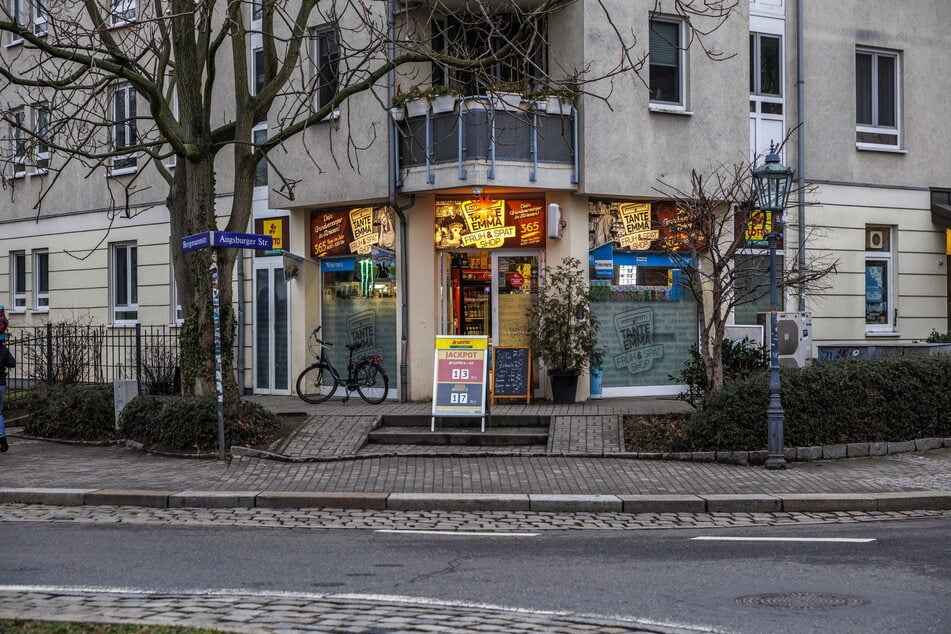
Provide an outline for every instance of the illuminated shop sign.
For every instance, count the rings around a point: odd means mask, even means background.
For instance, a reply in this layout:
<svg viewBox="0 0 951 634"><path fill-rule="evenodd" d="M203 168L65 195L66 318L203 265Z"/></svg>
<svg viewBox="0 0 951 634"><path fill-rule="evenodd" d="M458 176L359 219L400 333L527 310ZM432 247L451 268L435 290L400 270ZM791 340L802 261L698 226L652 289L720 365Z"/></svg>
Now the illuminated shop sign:
<svg viewBox="0 0 951 634"><path fill-rule="evenodd" d="M312 257L322 257L359 254L371 254L374 247L390 251L395 250L396 234L396 221L395 212L386 206L360 207L343 210L316 211L312 213L310 234L311 252Z"/></svg>
<svg viewBox="0 0 951 634"><path fill-rule="evenodd" d="M703 249L706 245L706 236L688 210L670 202L638 203L618 201L590 200L589 205L589 250L593 252L607 247L610 251L627 252L666 251L688 251L692 249Z"/></svg>
<svg viewBox="0 0 951 634"><path fill-rule="evenodd" d="M435 206L434 242L437 249L487 249L529 247L544 247L546 221L544 200L500 200L480 198L472 200L437 200Z"/></svg>

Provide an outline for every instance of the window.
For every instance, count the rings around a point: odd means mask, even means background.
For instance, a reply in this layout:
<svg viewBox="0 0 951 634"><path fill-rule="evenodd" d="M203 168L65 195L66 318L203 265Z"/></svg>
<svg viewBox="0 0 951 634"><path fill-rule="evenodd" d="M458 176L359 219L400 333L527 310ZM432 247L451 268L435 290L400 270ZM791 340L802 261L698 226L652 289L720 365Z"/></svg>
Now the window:
<svg viewBox="0 0 951 634"><path fill-rule="evenodd" d="M26 256L24 251L16 251L10 253L9 271L12 312L20 312L25 310L26 306Z"/></svg>
<svg viewBox="0 0 951 634"><path fill-rule="evenodd" d="M47 31L47 0L33 0L33 31L36 35L41 36L46 35Z"/></svg>
<svg viewBox="0 0 951 634"><path fill-rule="evenodd" d="M892 250L891 228L868 226L865 231L866 250L865 255L865 322L867 331L892 331L894 327L894 319L897 311L894 305L894 291L893 284L894 276Z"/></svg>
<svg viewBox="0 0 951 634"><path fill-rule="evenodd" d="M263 16L263 0L252 0L251 18L253 22L257 22L261 20Z"/></svg>
<svg viewBox="0 0 951 634"><path fill-rule="evenodd" d="M135 145L137 141L136 130L136 92L129 84L116 88L113 98L113 138L114 150L119 154L112 159L112 165L113 173L117 170L134 170L136 166L136 155L132 153L122 153L123 150Z"/></svg>
<svg viewBox="0 0 951 634"><path fill-rule="evenodd" d="M49 168L50 150L48 143L49 133L49 110L45 104L37 104L33 106L34 123L35 143L34 165L37 172L43 172Z"/></svg>
<svg viewBox="0 0 951 634"><path fill-rule="evenodd" d="M179 294L177 286L177 280L175 272L174 262L171 253L169 259L170 287L171 295L170 300L172 323L181 326L184 322L184 313L179 298Z"/></svg>
<svg viewBox="0 0 951 634"><path fill-rule="evenodd" d="M267 186L268 182L268 163L265 157L256 163L254 182L254 186L257 187ZM254 129L252 142L255 146L267 140L268 135L266 123L257 125Z"/></svg>
<svg viewBox="0 0 951 634"><path fill-rule="evenodd" d="M432 22L432 49L446 55L468 59L477 59L490 55L496 55L507 46L510 51L480 73L433 65L432 80L433 85L451 85L465 95L483 94L493 89L529 93L540 89L544 84L542 79L547 73L546 23L533 24L527 28L518 14L501 12L476 17L447 15ZM493 82L491 86L486 85L487 80Z"/></svg>
<svg viewBox="0 0 951 634"><path fill-rule="evenodd" d="M22 176L25 174L26 156L26 109L21 107L14 110L12 114L11 135L13 145L14 171L14 176Z"/></svg>
<svg viewBox="0 0 951 634"><path fill-rule="evenodd" d="M856 50L856 141L861 144L897 147L899 143L899 60L897 54L873 51Z"/></svg>
<svg viewBox="0 0 951 634"><path fill-rule="evenodd" d="M111 5L110 22L113 26L120 25L136 20L136 0L111 0Z"/></svg>
<svg viewBox="0 0 951 634"><path fill-rule="evenodd" d="M34 310L38 312L45 312L49 310L49 251L45 250L35 250L33 253L33 278L34 300Z"/></svg>
<svg viewBox="0 0 951 634"><path fill-rule="evenodd" d="M113 323L120 324L134 322L138 319L137 274L137 247L135 243L125 243L121 244L113 244L111 250L112 261L111 292L111 300L113 315Z"/></svg>
<svg viewBox="0 0 951 634"><path fill-rule="evenodd" d="M265 75L264 52L263 48L259 47L253 50L252 55L252 79L251 94L254 96L258 95L265 85Z"/></svg>
<svg viewBox="0 0 951 634"><path fill-rule="evenodd" d="M26 0L4 0L6 1L10 19L18 25L26 28L27 24ZM23 41L21 36L15 33L10 33L10 44L17 44Z"/></svg>
<svg viewBox="0 0 951 634"><path fill-rule="evenodd" d="M332 28L322 28L313 32L315 75L315 108L319 109L331 102L336 94L338 85L338 63L339 53L336 30Z"/></svg>
<svg viewBox="0 0 951 634"><path fill-rule="evenodd" d="M750 132L750 151L749 160L752 165L761 157L767 153L771 144L782 140L785 136L784 101L783 95L784 85L784 71L783 40L781 35L773 33L750 32L749 38L750 72L749 80Z"/></svg>
<svg viewBox="0 0 951 634"><path fill-rule="evenodd" d="M662 19L651 19L649 39L649 87L650 99L652 103L680 106L684 106L684 58L682 44L682 22Z"/></svg>

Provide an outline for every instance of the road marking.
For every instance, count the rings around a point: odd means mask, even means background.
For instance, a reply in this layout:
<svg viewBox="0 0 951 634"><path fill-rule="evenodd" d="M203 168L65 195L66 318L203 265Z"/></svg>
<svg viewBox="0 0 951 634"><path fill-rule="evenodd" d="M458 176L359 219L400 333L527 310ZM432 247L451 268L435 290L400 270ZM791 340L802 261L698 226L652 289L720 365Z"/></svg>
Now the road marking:
<svg viewBox="0 0 951 634"><path fill-rule="evenodd" d="M869 543L877 540L874 538L806 538L784 537L728 537L700 536L691 538L691 540L710 541L742 541L765 542L806 542L829 543Z"/></svg>
<svg viewBox="0 0 951 634"><path fill-rule="evenodd" d="M402 529L378 529L373 532L382 533L405 534L430 535L464 536L513 537L535 537L540 535L538 533L491 532L453 531L424 530Z"/></svg>

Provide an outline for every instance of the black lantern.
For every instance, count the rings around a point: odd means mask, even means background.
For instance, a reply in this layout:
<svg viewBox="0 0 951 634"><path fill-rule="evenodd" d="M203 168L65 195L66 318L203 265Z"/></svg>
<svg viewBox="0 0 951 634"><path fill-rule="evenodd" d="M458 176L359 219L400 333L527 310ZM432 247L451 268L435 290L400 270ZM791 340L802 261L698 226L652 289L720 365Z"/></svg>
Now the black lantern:
<svg viewBox="0 0 951 634"><path fill-rule="evenodd" d="M757 200L757 205L761 212L770 212L770 230L767 235L770 257L770 350L769 401L767 409L768 433L768 454L766 464L766 469L784 469L786 465L783 447L783 435L784 415L780 395L780 377L778 359L778 343L777 312L779 308L777 285L777 263L776 252L777 240L782 234L782 216L788 201L794 170L782 164L773 144L772 144L763 164L752 170L753 182Z"/></svg>

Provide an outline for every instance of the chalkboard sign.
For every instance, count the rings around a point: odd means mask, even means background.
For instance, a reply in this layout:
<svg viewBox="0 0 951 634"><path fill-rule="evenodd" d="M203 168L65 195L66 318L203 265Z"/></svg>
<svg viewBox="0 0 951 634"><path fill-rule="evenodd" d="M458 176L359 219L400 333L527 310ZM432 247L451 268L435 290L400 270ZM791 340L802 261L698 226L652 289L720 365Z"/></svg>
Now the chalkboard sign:
<svg viewBox="0 0 951 634"><path fill-rule="evenodd" d="M515 398L526 399L526 404L531 402L531 362L529 348L525 347L496 347L493 351L493 400L507 398Z"/></svg>

